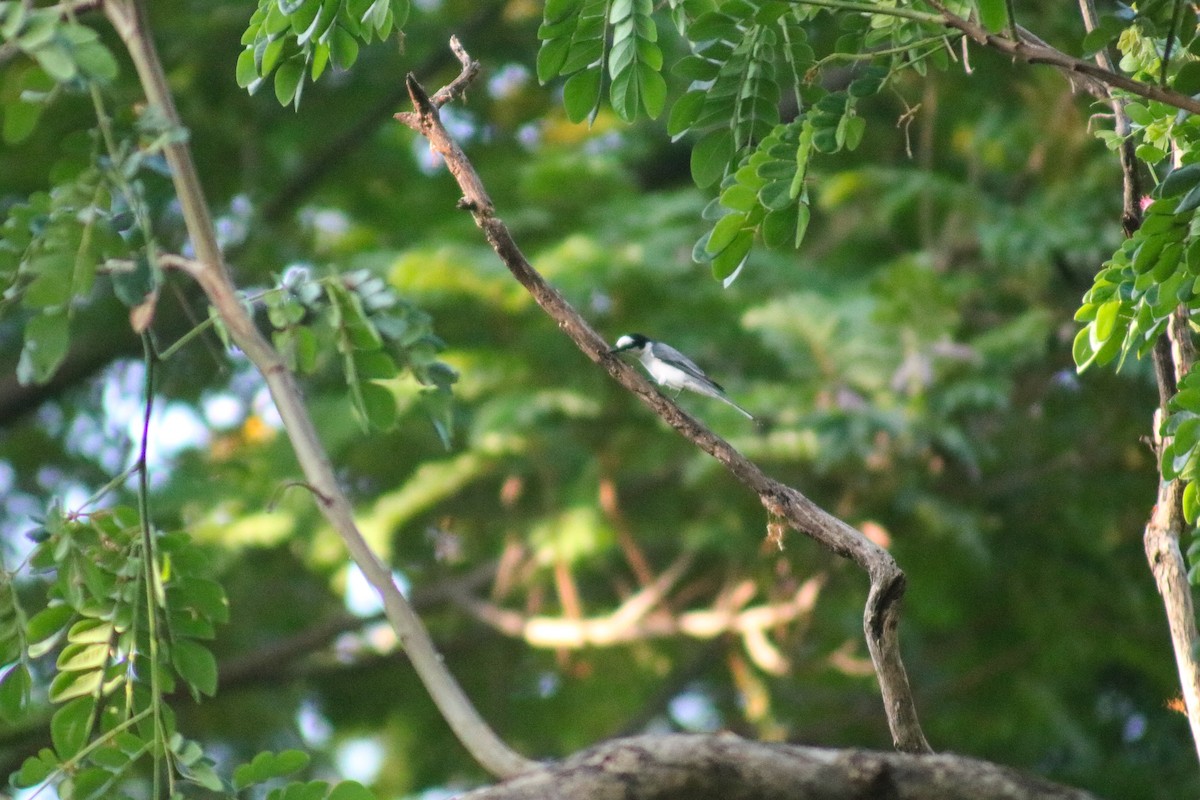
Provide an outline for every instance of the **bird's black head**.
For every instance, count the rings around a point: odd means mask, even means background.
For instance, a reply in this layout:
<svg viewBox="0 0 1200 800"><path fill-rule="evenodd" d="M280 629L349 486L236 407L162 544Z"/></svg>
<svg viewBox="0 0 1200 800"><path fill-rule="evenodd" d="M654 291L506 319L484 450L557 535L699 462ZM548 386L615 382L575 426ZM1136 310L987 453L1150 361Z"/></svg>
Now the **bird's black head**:
<svg viewBox="0 0 1200 800"><path fill-rule="evenodd" d="M642 352L649 342L649 339L644 335L637 333L630 333L622 336L618 339L614 348L610 350L610 354L614 354L627 351L633 351Z"/></svg>

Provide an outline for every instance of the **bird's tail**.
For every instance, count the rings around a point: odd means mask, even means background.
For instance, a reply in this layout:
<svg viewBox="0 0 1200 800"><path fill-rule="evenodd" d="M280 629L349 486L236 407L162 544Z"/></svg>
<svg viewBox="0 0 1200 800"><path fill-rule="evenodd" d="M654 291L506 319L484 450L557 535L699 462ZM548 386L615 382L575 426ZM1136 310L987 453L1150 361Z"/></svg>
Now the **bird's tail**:
<svg viewBox="0 0 1200 800"><path fill-rule="evenodd" d="M736 409L749 419L754 421L755 417L751 413L723 394L718 394L713 396L715 396Z"/></svg>

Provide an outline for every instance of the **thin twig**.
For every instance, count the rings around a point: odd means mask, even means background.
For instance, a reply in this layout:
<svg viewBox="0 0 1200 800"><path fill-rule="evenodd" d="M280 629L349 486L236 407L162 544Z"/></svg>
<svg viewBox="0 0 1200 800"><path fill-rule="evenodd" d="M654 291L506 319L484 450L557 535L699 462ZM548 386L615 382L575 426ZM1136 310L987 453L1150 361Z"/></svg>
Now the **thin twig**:
<svg viewBox="0 0 1200 800"><path fill-rule="evenodd" d="M757 494L767 511L837 554L852 560L868 574L871 583L864 615L864 631L881 689L887 718L896 748L909 752L930 752L929 746L921 730L898 643L899 604L905 590L905 578L889 552L794 489L766 476L759 467L652 386L639 372L610 353L608 345L581 316L528 262L502 221L471 162L443 126L435 104L411 73L406 80L415 111L396 115L397 119L421 134L442 157L463 192L459 207L469 210L499 258L536 301L586 356L595 362L681 434L726 467L740 481ZM454 37L450 44L466 75L477 68Z"/></svg>

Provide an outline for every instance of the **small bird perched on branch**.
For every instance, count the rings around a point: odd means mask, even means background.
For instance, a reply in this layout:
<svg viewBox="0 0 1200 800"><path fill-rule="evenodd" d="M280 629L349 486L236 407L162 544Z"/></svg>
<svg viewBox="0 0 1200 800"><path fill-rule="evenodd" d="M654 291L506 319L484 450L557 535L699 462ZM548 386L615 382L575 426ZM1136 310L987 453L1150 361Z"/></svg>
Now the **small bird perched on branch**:
<svg viewBox="0 0 1200 800"><path fill-rule="evenodd" d="M754 420L753 415L726 396L723 387L707 376L694 362L674 348L661 342L652 340L641 334L633 333L620 336L610 354L629 352L637 356L650 374L660 385L677 391L686 389L721 400L739 411L749 419Z"/></svg>

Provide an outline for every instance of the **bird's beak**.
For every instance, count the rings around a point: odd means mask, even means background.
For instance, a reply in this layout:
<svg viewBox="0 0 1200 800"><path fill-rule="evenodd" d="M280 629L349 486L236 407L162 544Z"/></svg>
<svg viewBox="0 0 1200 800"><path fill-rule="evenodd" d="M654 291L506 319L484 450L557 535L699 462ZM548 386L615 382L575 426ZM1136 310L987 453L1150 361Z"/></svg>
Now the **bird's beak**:
<svg viewBox="0 0 1200 800"><path fill-rule="evenodd" d="M616 348L612 348L608 350L609 355L614 355L629 350L633 345L625 345L627 346Z"/></svg>

